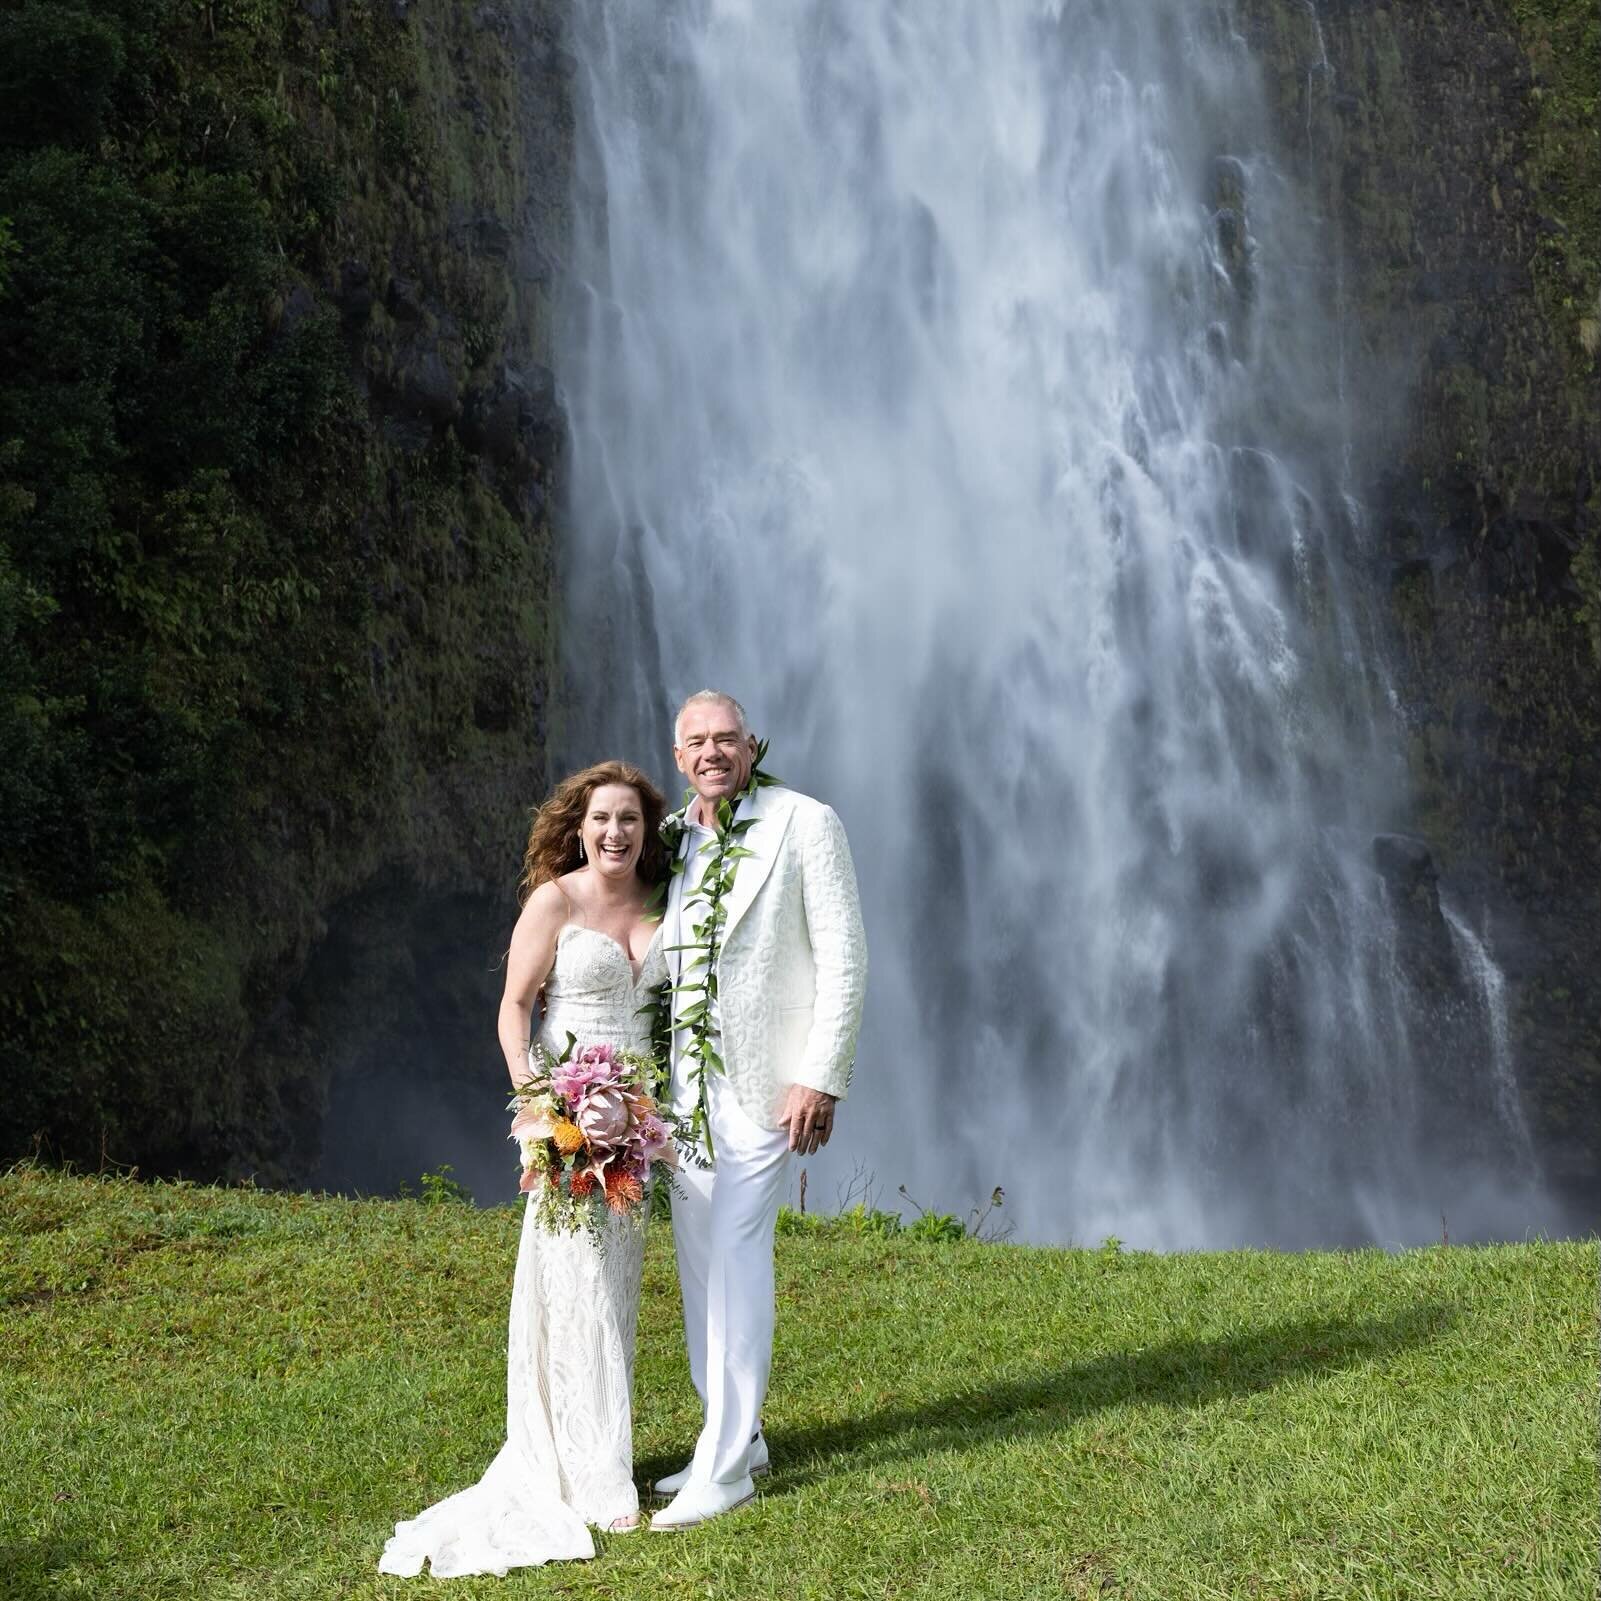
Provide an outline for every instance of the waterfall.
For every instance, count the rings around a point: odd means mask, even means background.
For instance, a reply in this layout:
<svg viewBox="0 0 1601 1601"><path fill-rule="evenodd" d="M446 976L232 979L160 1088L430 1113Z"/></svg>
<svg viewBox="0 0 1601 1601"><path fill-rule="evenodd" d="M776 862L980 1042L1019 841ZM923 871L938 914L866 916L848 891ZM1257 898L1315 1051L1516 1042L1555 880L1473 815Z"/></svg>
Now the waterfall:
<svg viewBox="0 0 1601 1601"><path fill-rule="evenodd" d="M1472 1004L1477 1007L1483 1035L1489 1045L1490 1081L1498 1125L1506 1131L1511 1177L1533 1175L1537 1164L1523 1112L1514 1070L1504 976L1494 960L1487 944L1447 900L1442 899L1441 907L1461 970L1469 981Z"/></svg>
<svg viewBox="0 0 1601 1601"><path fill-rule="evenodd" d="M1464 1192L1495 1193L1515 1136L1487 1030L1436 1028L1440 1002L1408 953L1405 918L1374 863L1373 834L1404 816L1405 788L1361 506L1350 490L1346 377L1320 236L1276 167L1256 68L1225 7L1159 0L581 0L573 24L579 91L575 237L560 375L571 424L569 547L564 558L570 758L631 754L668 777L669 716L681 695L710 684L742 698L780 776L840 810L857 858L873 963L855 1090L810 1187L856 1172L960 1212L1001 1184L1024 1238L1178 1246L1426 1240ZM1442 1116L1435 1089L1443 1073L1485 1087L1486 1127ZM1526 1191L1512 1187L1485 1228L1522 1232Z"/></svg>

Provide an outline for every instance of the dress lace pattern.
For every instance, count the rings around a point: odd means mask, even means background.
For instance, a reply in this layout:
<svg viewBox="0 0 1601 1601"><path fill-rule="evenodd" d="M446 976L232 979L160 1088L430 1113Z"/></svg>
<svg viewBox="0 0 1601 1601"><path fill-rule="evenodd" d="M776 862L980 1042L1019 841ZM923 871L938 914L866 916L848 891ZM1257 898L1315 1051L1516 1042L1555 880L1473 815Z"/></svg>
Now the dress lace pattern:
<svg viewBox="0 0 1601 1601"><path fill-rule="evenodd" d="M638 1496L632 1477L631 1390L643 1251L643 1222L609 1217L602 1234L552 1232L541 1226L531 1201L525 1210L509 1315L507 1439L481 1480L398 1525L379 1562L380 1572L415 1576L428 1559L435 1577L506 1573L510 1568L594 1555L590 1528L638 1513ZM571 923L561 930L538 1041L559 1055L570 1032L579 1045L604 1041L626 1050L649 1050L650 1018L640 1012L652 987L667 978L659 932L636 976L624 948L605 934Z"/></svg>

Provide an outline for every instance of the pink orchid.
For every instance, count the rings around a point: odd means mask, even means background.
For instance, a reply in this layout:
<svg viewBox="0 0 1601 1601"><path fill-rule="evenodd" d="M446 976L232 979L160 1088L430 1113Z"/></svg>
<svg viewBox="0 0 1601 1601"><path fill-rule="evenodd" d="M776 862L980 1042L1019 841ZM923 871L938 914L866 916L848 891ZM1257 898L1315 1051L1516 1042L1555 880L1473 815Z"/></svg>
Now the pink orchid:
<svg viewBox="0 0 1601 1601"><path fill-rule="evenodd" d="M675 1169L678 1164L678 1156L666 1126L662 1119L654 1115L647 1115L638 1125L638 1149L641 1165L647 1169L650 1163L660 1160Z"/></svg>
<svg viewBox="0 0 1601 1601"><path fill-rule="evenodd" d="M552 1073L552 1088L572 1106L591 1088L614 1085L621 1076L621 1064L616 1061L614 1048L609 1043L602 1042L583 1047L569 1060L556 1066Z"/></svg>

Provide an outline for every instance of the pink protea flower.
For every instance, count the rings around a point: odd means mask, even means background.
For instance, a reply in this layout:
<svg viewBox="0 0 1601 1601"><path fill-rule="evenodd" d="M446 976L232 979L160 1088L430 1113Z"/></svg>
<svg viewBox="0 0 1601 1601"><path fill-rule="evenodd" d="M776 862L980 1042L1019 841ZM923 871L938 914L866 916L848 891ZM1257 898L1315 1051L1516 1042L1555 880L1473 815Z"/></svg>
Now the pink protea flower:
<svg viewBox="0 0 1601 1601"><path fill-rule="evenodd" d="M613 1148L622 1141L628 1130L630 1118L629 1109L622 1093L613 1088L602 1087L589 1089L578 1105L576 1121L592 1148L599 1150Z"/></svg>

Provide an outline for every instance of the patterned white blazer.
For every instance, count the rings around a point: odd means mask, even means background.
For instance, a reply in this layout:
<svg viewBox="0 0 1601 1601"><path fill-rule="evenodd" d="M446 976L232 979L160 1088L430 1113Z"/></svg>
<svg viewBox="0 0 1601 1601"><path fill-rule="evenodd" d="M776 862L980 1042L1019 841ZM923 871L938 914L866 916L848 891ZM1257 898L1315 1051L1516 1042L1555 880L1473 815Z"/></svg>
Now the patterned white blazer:
<svg viewBox="0 0 1601 1601"><path fill-rule="evenodd" d="M856 880L844 829L831 807L774 784L758 790L739 815L756 819L740 843L755 854L740 861L727 902L728 914L717 968L720 1051L729 1083L742 1109L762 1127L776 1130L787 1087L798 1083L843 1098L850 1082L865 991L867 957ZM688 938L680 914L685 874L672 879L666 919L670 944ZM690 954L670 950L669 963L675 985ZM692 849L687 832L680 850Z"/></svg>

